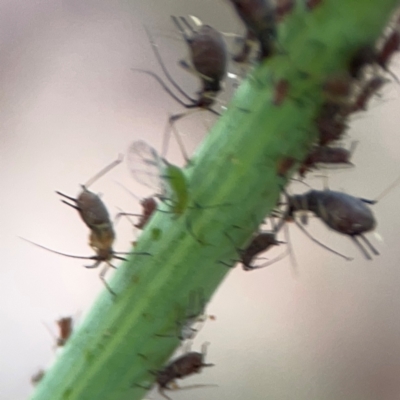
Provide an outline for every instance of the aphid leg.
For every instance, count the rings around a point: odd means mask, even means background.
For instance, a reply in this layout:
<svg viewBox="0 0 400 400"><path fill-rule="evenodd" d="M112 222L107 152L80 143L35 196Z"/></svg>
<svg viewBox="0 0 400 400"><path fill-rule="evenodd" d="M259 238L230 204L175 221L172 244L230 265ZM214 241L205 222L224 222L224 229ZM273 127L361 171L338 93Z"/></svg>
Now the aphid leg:
<svg viewBox="0 0 400 400"><path fill-rule="evenodd" d="M101 177L107 173L122 162L124 157L123 154L119 154L117 159L105 167L91 178L83 185L82 186L83 188L87 188L90 186Z"/></svg>
<svg viewBox="0 0 400 400"><path fill-rule="evenodd" d="M196 100L192 98L185 92L180 87L174 80L165 66L157 47L157 46L149 31L145 25L144 28L148 37L154 53L159 64L164 74L169 82L188 100L192 103L196 103ZM146 71L155 77L170 94L173 93L169 91L169 90L162 81L156 74L150 73L150 71ZM176 98L176 96L171 96L178 102L186 107L187 106L180 99Z"/></svg>
<svg viewBox="0 0 400 400"><path fill-rule="evenodd" d="M189 233L195 241L204 246L208 246L211 244L207 242L206 242L198 237L194 232L192 225L188 218L186 218L185 221L186 227Z"/></svg>
<svg viewBox="0 0 400 400"><path fill-rule="evenodd" d="M285 239L287 242L290 259L292 268L291 269L292 273L294 277L298 277L299 273L298 263L297 262L292 244L290 240L289 233L289 228L287 224L285 224L284 227L284 231Z"/></svg>
<svg viewBox="0 0 400 400"><path fill-rule="evenodd" d="M164 388L160 386L159 385L158 391L160 395L164 397L164 398L168 400L172 400L171 398L166 395L164 391L167 388Z"/></svg>
<svg viewBox="0 0 400 400"><path fill-rule="evenodd" d="M354 259L350 257L348 257L332 249L316 239L299 223L295 220L294 221L295 223L299 228L301 230L314 242L327 250L343 258L348 261L350 261Z"/></svg>
<svg viewBox="0 0 400 400"><path fill-rule="evenodd" d="M350 236L353 241L357 247L358 247L365 257L366 259L371 260L372 260L372 258L357 239L357 237L355 236Z"/></svg>
<svg viewBox="0 0 400 400"><path fill-rule="evenodd" d="M253 266L247 268L246 271L251 271L256 269L260 269L266 267L267 267L283 259L290 253L288 249L283 252L283 253L261 265Z"/></svg>
<svg viewBox="0 0 400 400"><path fill-rule="evenodd" d="M370 242L365 236L361 234L362 235L359 235L360 237L365 243L369 248L373 254L377 255L381 255L380 254Z"/></svg>
<svg viewBox="0 0 400 400"><path fill-rule="evenodd" d="M107 282L105 278L105 275L109 268L110 267L116 269L116 267L111 264L112 263L106 262L104 267L101 271L99 275L100 278L107 289L110 292L111 296L112 294L115 298L116 294L111 288Z"/></svg>

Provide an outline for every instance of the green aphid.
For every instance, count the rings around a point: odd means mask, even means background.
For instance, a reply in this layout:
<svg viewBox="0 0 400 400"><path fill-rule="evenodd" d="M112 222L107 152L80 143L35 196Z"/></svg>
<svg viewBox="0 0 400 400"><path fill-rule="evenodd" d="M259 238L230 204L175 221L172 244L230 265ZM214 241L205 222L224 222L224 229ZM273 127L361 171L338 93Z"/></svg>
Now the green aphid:
<svg viewBox="0 0 400 400"><path fill-rule="evenodd" d="M178 216L182 215L188 207L189 199L188 185L185 175L182 169L170 163L158 155L156 150L143 141L135 141L129 146L127 158L128 167L134 179L152 189L156 191L158 197L167 204L170 204L173 213Z"/></svg>

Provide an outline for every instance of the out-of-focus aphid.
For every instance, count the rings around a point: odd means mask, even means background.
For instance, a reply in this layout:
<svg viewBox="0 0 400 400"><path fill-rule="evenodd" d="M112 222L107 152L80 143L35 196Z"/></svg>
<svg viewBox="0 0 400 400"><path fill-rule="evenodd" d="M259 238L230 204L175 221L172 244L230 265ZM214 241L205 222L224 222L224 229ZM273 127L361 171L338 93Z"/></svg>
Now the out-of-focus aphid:
<svg viewBox="0 0 400 400"><path fill-rule="evenodd" d="M190 375L201 372L202 368L214 366L214 364L205 363L206 352L208 343L204 343L202 346L202 352L200 353L191 351L173 360L169 363L161 370L156 372L156 382L159 392L165 399L172 400L165 394L165 390L174 390L206 386L208 385L193 385L189 387L179 388L175 381L178 379L182 379Z"/></svg>
<svg viewBox="0 0 400 400"><path fill-rule="evenodd" d="M271 56L276 51L277 45L276 12L274 6L270 0L230 0L236 11L248 30L254 33L260 45L261 51L261 59L266 58Z"/></svg>
<svg viewBox="0 0 400 400"><path fill-rule="evenodd" d="M43 378L45 374L45 371L43 369L39 369L35 374L31 376L31 384L34 386L36 386Z"/></svg>
<svg viewBox="0 0 400 400"><path fill-rule="evenodd" d="M165 203L171 205L171 210L175 215L179 215L183 214L188 206L189 198L188 187L185 175L182 169L169 163L164 159L159 156L156 150L143 141L135 141L130 146L128 150L127 162L129 170L134 179L152 189L156 191L156 197L160 198Z"/></svg>

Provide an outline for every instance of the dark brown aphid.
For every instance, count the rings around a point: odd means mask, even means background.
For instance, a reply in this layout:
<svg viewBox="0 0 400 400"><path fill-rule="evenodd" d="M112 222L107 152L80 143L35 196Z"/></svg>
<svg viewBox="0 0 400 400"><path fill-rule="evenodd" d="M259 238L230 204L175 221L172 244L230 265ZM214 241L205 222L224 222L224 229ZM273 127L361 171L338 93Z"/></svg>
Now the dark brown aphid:
<svg viewBox="0 0 400 400"><path fill-rule="evenodd" d="M45 374L45 371L43 369L39 369L35 374L31 376L31 384L34 386L36 386L43 378Z"/></svg>
<svg viewBox="0 0 400 400"><path fill-rule="evenodd" d="M300 176L304 176L307 171L313 168L318 164L343 164L352 165L350 159L353 153L354 149L354 144L349 150L344 148L340 147L318 146L314 147L306 159L301 166L299 170Z"/></svg>
<svg viewBox="0 0 400 400"><path fill-rule="evenodd" d="M336 98L346 98L350 96L352 87L352 81L351 77L347 74L342 74L338 75L330 76L323 85L323 89L326 94L331 97Z"/></svg>
<svg viewBox="0 0 400 400"><path fill-rule="evenodd" d="M252 262L257 255L261 253L266 251L273 246L278 245L282 243L276 239L276 234L271 232L260 232L253 238L249 245L245 249L240 251L241 261L244 271L252 270L258 267L251 265Z"/></svg>
<svg viewBox="0 0 400 400"><path fill-rule="evenodd" d="M376 56L376 63L384 69L387 70L388 65L391 58L395 52L399 50L400 44L400 33L395 29L386 39L383 44Z"/></svg>
<svg viewBox="0 0 400 400"><path fill-rule="evenodd" d="M274 90L273 103L276 106L280 106L286 98L287 97L290 86L288 81L284 79L280 79L275 86Z"/></svg>
<svg viewBox="0 0 400 400"><path fill-rule="evenodd" d="M341 138L344 133L348 127L348 126L344 120L337 120L323 117L319 117L316 121L319 137L319 144L323 146L328 144Z"/></svg>
<svg viewBox="0 0 400 400"><path fill-rule="evenodd" d="M157 203L154 197L149 197L144 199L143 199L140 203L143 209L143 212L137 224L135 224L135 227L139 229L143 229L157 208Z"/></svg>
<svg viewBox="0 0 400 400"><path fill-rule="evenodd" d="M60 332L56 342L57 346L61 347L64 346L71 335L73 331L73 318L71 317L63 317L56 321L57 324Z"/></svg>
<svg viewBox="0 0 400 400"><path fill-rule="evenodd" d="M350 108L350 112L366 111L367 107L367 104L371 97L388 81L382 77L378 75L368 80L363 86L360 92L354 101Z"/></svg>
<svg viewBox="0 0 400 400"><path fill-rule="evenodd" d="M162 86L167 93L180 104L186 108L204 108L218 114L210 108L214 103L217 95L221 89L221 82L226 77L228 55L225 43L221 34L213 28L207 25L202 25L196 32L183 17L177 18L172 15L172 19L188 45L192 67L181 61L180 65L194 73L200 80L201 84L201 88L196 99L186 94L172 78L165 66L159 53L156 45L149 32L146 30L156 57L167 79L190 103L186 103L176 96L155 73L146 70L134 69L134 70L146 73L154 77ZM182 24L183 24L191 31L189 35ZM178 115L173 117L177 119Z"/></svg>
<svg viewBox="0 0 400 400"><path fill-rule="evenodd" d="M359 79L363 70L365 66L374 64L376 60L376 52L373 46L369 45L364 45L358 49L350 60L349 65L349 72L352 77L356 79Z"/></svg>
<svg viewBox="0 0 400 400"><path fill-rule="evenodd" d="M366 203L373 204L373 202L354 197L345 193L328 190L320 191L316 190L312 190L302 195L289 196L290 215L297 211L304 210L311 211L332 229L350 237L368 260L372 258L358 240L358 236L362 239L373 254L379 255L378 252L367 239L363 234L374 229L376 225L376 221L372 212Z"/></svg>
<svg viewBox="0 0 400 400"><path fill-rule="evenodd" d="M195 373L200 373L203 367L210 367L215 365L213 364L205 363L206 352L208 343L204 343L202 346L202 353L194 352L189 352L180 357L179 357L172 361L164 368L156 373L156 382L158 386L158 390L161 395L167 399L172 400L163 392L166 390L172 390L176 388L175 380L184 378ZM170 386L174 384L174 388Z"/></svg>
<svg viewBox="0 0 400 400"><path fill-rule="evenodd" d="M148 197L146 198L145 198L140 201L140 205L142 206L142 214L128 213L122 212L117 214L116 219L122 216L132 216L139 217L139 219L137 223L132 225L137 228L143 230L146 225L155 211L157 210L157 202L154 197Z"/></svg>
<svg viewBox="0 0 400 400"><path fill-rule="evenodd" d="M230 0L239 16L248 30L252 31L257 38L259 42L261 50L261 59L269 57L276 51L277 34L276 23L276 12L272 3L268 0Z"/></svg>

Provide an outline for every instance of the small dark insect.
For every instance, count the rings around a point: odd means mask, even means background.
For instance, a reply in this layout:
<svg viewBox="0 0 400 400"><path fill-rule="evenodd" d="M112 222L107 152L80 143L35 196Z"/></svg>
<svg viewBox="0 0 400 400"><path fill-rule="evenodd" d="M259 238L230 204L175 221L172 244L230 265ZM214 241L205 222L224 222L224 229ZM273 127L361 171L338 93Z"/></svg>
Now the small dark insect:
<svg viewBox="0 0 400 400"><path fill-rule="evenodd" d="M328 95L334 98L346 98L350 96L352 87L352 81L351 77L347 74L341 74L337 75L331 76L324 82L323 87L324 92Z"/></svg>
<svg viewBox="0 0 400 400"><path fill-rule="evenodd" d="M45 371L43 369L39 369L33 376L32 374L31 380L31 384L35 386L42 380L45 374Z"/></svg>
<svg viewBox="0 0 400 400"><path fill-rule="evenodd" d="M365 66L374 64L376 60L376 52L372 45L364 45L358 49L350 60L349 65L349 72L352 77L356 79L359 79L363 70Z"/></svg>
<svg viewBox="0 0 400 400"><path fill-rule="evenodd" d="M251 264L255 257L261 253L265 252L273 246L278 245L284 243L277 240L276 237L276 232L258 232L253 238L248 246L244 249L237 249L235 244L228 234L226 234L227 238L233 243L239 256L239 261L242 265L243 270L248 271L265 267L270 265L278 261L283 258L286 254L284 254L259 266L255 266ZM221 261L222 264L229 265L224 262Z"/></svg>
<svg viewBox="0 0 400 400"><path fill-rule="evenodd" d="M324 222L328 226L335 231L351 237L353 241L368 260L372 258L358 240L358 236L362 239L373 254L379 255L378 252L367 239L363 234L374 229L376 225L376 221L372 212L366 204L374 204L374 202L354 197L345 193L328 190L320 191L316 190L312 190L302 195L289 196L289 215L293 216L294 211L307 210L312 212Z"/></svg>
<svg viewBox="0 0 400 400"><path fill-rule="evenodd" d="M189 352L180 357L179 357L172 361L164 368L156 373L156 381L159 393L166 399L171 400L164 392L166 390L172 390L178 388L174 381L177 379L182 379L195 373L200 373L203 367L210 367L215 365L206 363L205 362L206 352L208 343L204 343L202 346L202 353L194 352ZM175 385L172 389L171 385Z"/></svg>
<svg viewBox="0 0 400 400"><path fill-rule="evenodd" d="M96 260L94 264L89 266L85 266L85 268L96 268L103 262L106 264L99 275L104 284L111 294L115 294L108 285L105 279L105 275L109 267L115 268L110 262L113 258L125 261L126 259L117 255L112 246L115 239L115 233L107 209L99 196L87 190L87 188L100 177L123 161L121 155L118 159L106 167L92 178L84 185L82 185L82 191L76 199L59 192L55 192L73 202L72 204L63 199L62 202L77 210L83 220L90 230L89 240L89 244L96 253L94 256L85 257L72 255L56 251L28 240L22 239L50 252L72 258ZM118 254L135 254L148 255L148 253L120 253Z"/></svg>
<svg viewBox="0 0 400 400"><path fill-rule="evenodd" d="M249 245L245 249L240 251L241 259L242 264L245 271L251 270L257 268L251 264L254 258L259 254L266 251L273 246L278 245L282 243L276 239L276 234L271 232L260 232L253 238Z"/></svg>
<svg viewBox="0 0 400 400"><path fill-rule="evenodd" d="M349 150L341 147L317 146L312 149L308 156L299 169L299 174L303 177L307 171L311 169L317 165L315 164L341 164L354 165L349 161L354 151L355 146L357 142L354 142Z"/></svg>
<svg viewBox="0 0 400 400"><path fill-rule="evenodd" d="M261 59L269 57L276 51L277 32L276 25L276 12L274 7L270 0L230 0L239 16L248 30L252 31L258 40L261 48Z"/></svg>
<svg viewBox="0 0 400 400"><path fill-rule="evenodd" d="M73 331L73 318L71 317L63 317L56 321L60 331L59 337L58 337L56 342L57 346L61 347L64 346L71 335Z"/></svg>
<svg viewBox="0 0 400 400"><path fill-rule="evenodd" d="M286 98L287 97L290 86L288 81L284 79L280 79L275 86L273 100L273 104L276 106L280 106Z"/></svg>
<svg viewBox="0 0 400 400"><path fill-rule="evenodd" d="M380 66L385 70L387 70L388 65L391 58L395 52L399 50L400 44L400 32L394 30L386 39L383 44L381 48L378 52L376 56L376 63Z"/></svg>
<svg viewBox="0 0 400 400"><path fill-rule="evenodd" d="M319 137L319 145L326 145L341 138L344 133L348 127L348 126L344 120L337 120L323 117L319 117L316 121Z"/></svg>
<svg viewBox="0 0 400 400"><path fill-rule="evenodd" d="M140 201L140 205L142 206L142 214L128 213L122 212L117 214L116 219L122 216L132 216L139 217L139 218L138 222L133 226L135 227L142 230L146 225L155 211L157 210L157 203L154 197L149 197L145 198Z"/></svg>
<svg viewBox="0 0 400 400"><path fill-rule="evenodd" d="M363 86L359 94L356 98L354 102L350 107L350 112L355 112L362 111L366 110L368 101L372 98L371 97L388 81L382 77L378 75L368 80Z"/></svg>
<svg viewBox="0 0 400 400"><path fill-rule="evenodd" d="M167 79L177 91L190 102L186 103L173 93L157 74L147 70L133 68L134 71L143 72L155 78L166 92L176 101L184 107L188 109L196 108L205 109L217 115L220 114L211 108L215 101L217 96L221 89L221 83L225 77L227 70L228 54L225 43L221 34L211 26L203 25L196 31L183 17L178 18L173 16L171 18L186 42L189 48L192 67L184 61L179 62L181 66L193 73L200 79L201 87L197 98L190 97L173 79L166 68L156 45L151 36L150 32L146 29L152 48L164 74ZM179 119L188 114L186 113L171 115L169 119L168 127ZM189 30L190 34L185 30L184 26ZM166 149L166 144L164 144L162 149ZM165 155L163 150L162 155Z"/></svg>

